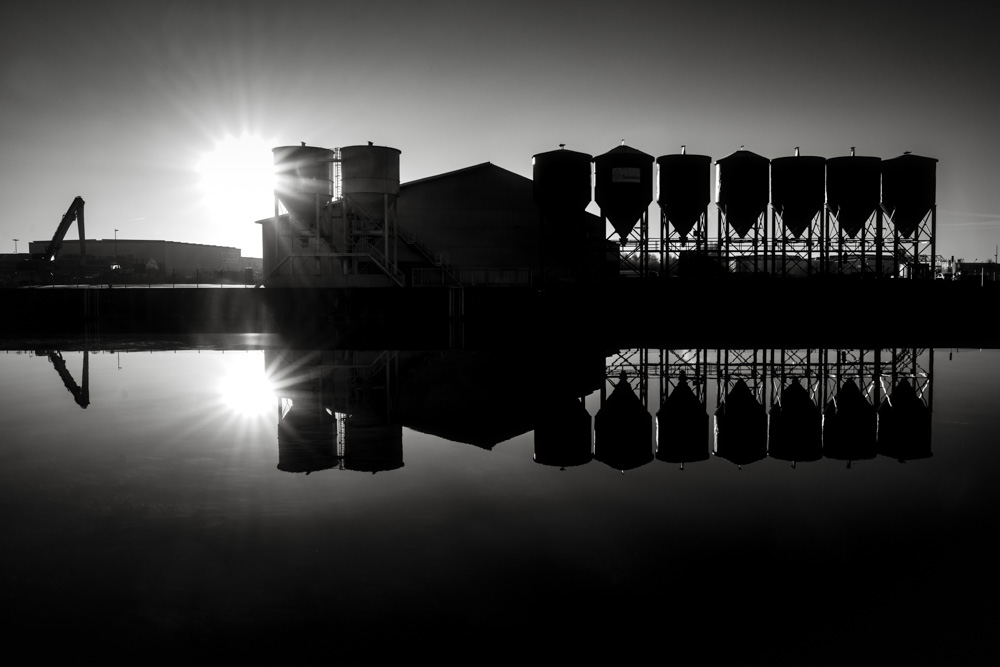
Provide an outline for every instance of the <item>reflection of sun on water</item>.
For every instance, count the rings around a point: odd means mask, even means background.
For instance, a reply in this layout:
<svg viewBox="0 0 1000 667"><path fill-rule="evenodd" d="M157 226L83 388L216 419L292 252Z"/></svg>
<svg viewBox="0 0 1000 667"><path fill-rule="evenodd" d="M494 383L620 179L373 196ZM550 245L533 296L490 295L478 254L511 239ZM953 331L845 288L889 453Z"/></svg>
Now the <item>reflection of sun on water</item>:
<svg viewBox="0 0 1000 667"><path fill-rule="evenodd" d="M277 402L275 390L268 378L259 353L247 355L232 355L230 362L219 384L219 390L223 403L236 415L244 417L255 417L274 414Z"/></svg>

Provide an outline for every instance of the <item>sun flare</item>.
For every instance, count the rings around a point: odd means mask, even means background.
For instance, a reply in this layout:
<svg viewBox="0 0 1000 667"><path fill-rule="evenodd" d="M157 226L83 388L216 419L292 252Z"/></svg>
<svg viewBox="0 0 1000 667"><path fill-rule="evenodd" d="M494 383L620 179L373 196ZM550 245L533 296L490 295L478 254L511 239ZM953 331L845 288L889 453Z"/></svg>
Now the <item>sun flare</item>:
<svg viewBox="0 0 1000 667"><path fill-rule="evenodd" d="M256 135L244 134L237 136L229 135L217 141L213 149L202 156L196 166L204 204L214 219L223 222L251 222L273 214L274 174L272 152L274 142L265 140Z"/></svg>

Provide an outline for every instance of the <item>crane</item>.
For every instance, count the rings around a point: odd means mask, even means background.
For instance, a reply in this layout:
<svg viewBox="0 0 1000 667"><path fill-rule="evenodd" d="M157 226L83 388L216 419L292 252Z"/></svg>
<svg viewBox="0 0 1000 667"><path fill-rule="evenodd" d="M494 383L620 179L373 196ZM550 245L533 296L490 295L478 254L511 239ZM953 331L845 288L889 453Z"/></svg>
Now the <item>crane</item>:
<svg viewBox="0 0 1000 667"><path fill-rule="evenodd" d="M53 270L64 240L65 236L73 222L77 223L80 240L80 254L81 266L85 266L86 258L84 207L85 203L82 197L76 196L61 219L52 238L47 245L43 253L24 260L17 269L17 282L22 285L47 283L51 279Z"/></svg>

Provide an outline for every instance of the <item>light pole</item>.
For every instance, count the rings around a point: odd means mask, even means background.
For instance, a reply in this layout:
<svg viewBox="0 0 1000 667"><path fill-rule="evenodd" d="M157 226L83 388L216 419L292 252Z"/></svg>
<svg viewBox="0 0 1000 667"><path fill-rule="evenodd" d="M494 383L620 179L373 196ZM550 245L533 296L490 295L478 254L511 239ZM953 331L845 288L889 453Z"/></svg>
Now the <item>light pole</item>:
<svg viewBox="0 0 1000 667"><path fill-rule="evenodd" d="M114 247L113 245L114 251L115 265L119 264L118 263L117 258L117 232L119 231L116 227L114 230Z"/></svg>
<svg viewBox="0 0 1000 667"><path fill-rule="evenodd" d="M17 254L17 244L19 240L20 239L14 238L13 241L15 245L15 254Z"/></svg>

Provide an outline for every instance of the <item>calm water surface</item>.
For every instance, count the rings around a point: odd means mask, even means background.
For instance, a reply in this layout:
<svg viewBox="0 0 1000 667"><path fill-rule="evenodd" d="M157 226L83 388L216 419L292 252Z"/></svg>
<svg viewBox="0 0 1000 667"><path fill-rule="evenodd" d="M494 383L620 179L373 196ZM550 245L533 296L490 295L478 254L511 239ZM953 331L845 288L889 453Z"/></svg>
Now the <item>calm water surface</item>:
<svg viewBox="0 0 1000 667"><path fill-rule="evenodd" d="M833 663L865 657L922 664L989 661L997 625L996 530L1000 350L923 350L906 372L931 412L929 452L909 456L764 458L738 464L714 454L671 463L654 458L656 435L639 435L640 454L607 455L636 437L627 421L599 434L592 460L590 426L625 373L633 399L643 395L652 424L663 394L677 385L677 370L659 361L699 359L701 352L621 351L517 353L182 349L150 351L134 344L117 349L0 351L0 524L4 538L0 591L10 634L47 632L77 646L278 648L295 646L386 651L477 649L488 655L506 649L585 654L610 649L680 658L694 651L744 662ZM703 385L710 450L721 444L711 425L726 376L721 352L704 351ZM729 382L743 373L769 407L776 366L731 359ZM832 397L823 369L795 367L818 404ZM846 378L859 351L823 356L840 361ZM581 408L586 408L585 454L578 444ZM689 366L686 376L697 389L700 370Z"/></svg>

